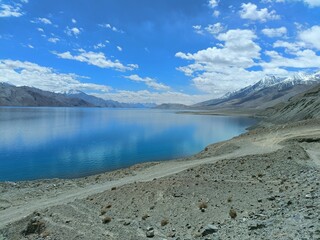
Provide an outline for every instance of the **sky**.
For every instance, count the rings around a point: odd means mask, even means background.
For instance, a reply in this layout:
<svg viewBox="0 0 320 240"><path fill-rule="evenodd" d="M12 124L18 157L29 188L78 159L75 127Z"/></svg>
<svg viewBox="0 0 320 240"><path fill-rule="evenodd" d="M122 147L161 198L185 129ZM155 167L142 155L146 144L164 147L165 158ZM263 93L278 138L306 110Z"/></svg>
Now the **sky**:
<svg viewBox="0 0 320 240"><path fill-rule="evenodd" d="M311 73L320 70L320 0L188 0L0 0L0 81L19 86L29 86L56 92L63 92L77 90L103 98L122 102L141 103L176 103L191 104L220 97L229 92L237 90L254 83L268 75L286 76L301 72Z"/></svg>

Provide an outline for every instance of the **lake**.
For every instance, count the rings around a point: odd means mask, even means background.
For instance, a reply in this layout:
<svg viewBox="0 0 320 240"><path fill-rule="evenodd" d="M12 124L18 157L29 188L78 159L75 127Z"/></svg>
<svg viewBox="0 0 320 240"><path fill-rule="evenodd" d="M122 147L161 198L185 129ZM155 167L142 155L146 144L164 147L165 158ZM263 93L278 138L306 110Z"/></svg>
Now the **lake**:
<svg viewBox="0 0 320 240"><path fill-rule="evenodd" d="M200 151L209 144L231 138L244 132L246 128L252 125L256 121L243 117L236 117L201 115L183 114L177 114L173 111L142 109L115 109L93 108L30 108L2 107L0 111L0 181L11 181L50 178L75 178L117 169L148 161L160 161L189 156Z"/></svg>

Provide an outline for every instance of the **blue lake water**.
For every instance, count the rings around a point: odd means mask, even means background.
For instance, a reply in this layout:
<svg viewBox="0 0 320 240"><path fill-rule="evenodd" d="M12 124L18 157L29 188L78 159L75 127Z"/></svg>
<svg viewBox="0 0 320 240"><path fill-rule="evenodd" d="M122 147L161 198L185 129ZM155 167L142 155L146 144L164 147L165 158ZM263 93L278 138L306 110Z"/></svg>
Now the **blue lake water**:
<svg viewBox="0 0 320 240"><path fill-rule="evenodd" d="M209 144L231 138L244 132L247 127L253 124L255 120L242 117L233 117L200 115L176 114L172 111L131 109L72 108L0 108L0 181L30 180L44 178L69 178L85 176L130 166L134 164L149 161L167 160L191 155L200 151Z"/></svg>

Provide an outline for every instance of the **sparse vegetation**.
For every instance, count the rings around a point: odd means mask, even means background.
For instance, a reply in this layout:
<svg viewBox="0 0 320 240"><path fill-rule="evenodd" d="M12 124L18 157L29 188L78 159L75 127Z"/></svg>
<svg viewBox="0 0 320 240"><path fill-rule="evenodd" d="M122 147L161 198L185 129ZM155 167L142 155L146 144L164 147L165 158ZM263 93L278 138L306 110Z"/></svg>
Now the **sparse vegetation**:
<svg viewBox="0 0 320 240"><path fill-rule="evenodd" d="M229 212L229 216L233 219L235 219L237 217L237 213L232 207Z"/></svg>
<svg viewBox="0 0 320 240"><path fill-rule="evenodd" d="M110 223L112 219L111 217L107 216L105 217L104 217L102 221L104 225L105 224Z"/></svg>
<svg viewBox="0 0 320 240"><path fill-rule="evenodd" d="M202 201L202 202L199 203L199 208L200 210L208 208L208 206L207 202Z"/></svg>
<svg viewBox="0 0 320 240"><path fill-rule="evenodd" d="M34 217L28 224L26 228L22 233L26 236L32 234L40 234L45 231L45 222L40 219L38 218L40 217Z"/></svg>
<svg viewBox="0 0 320 240"><path fill-rule="evenodd" d="M161 226L166 226L169 222L169 220L167 219L163 219L161 222Z"/></svg>

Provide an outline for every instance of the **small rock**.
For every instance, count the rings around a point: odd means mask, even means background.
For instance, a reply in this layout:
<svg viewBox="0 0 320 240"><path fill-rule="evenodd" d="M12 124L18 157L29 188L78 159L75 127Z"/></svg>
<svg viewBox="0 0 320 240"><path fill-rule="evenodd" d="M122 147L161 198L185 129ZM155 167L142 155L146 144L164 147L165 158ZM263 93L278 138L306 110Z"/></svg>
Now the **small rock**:
<svg viewBox="0 0 320 240"><path fill-rule="evenodd" d="M201 234L202 236L206 236L210 234L212 234L218 231L220 229L216 226L211 224L208 224L204 229L202 233Z"/></svg>
<svg viewBox="0 0 320 240"><path fill-rule="evenodd" d="M264 228L267 226L263 223L254 223L248 226L249 230L255 230L263 228Z"/></svg>
<svg viewBox="0 0 320 240"><path fill-rule="evenodd" d="M233 219L235 219L237 216L237 214L235 210L234 209L230 209L229 214L229 216Z"/></svg>
<svg viewBox="0 0 320 240"><path fill-rule="evenodd" d="M154 229L151 227L149 227L147 228L146 237L151 238L153 238L155 234L154 233Z"/></svg>
<svg viewBox="0 0 320 240"><path fill-rule="evenodd" d="M272 201L274 201L276 199L275 196L270 196L272 197L268 197L267 200Z"/></svg>

